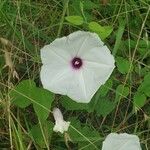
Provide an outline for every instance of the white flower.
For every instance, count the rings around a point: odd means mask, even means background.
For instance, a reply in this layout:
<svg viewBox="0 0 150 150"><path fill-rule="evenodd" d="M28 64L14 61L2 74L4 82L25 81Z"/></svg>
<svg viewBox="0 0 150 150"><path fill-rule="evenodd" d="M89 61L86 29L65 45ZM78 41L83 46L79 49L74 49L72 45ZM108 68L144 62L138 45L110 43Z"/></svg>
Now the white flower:
<svg viewBox="0 0 150 150"><path fill-rule="evenodd" d="M70 123L71 122L68 122L64 121L63 116L60 110L61 109L55 108L53 110L53 114L55 121L55 125L53 129L53 131L57 132L61 132L62 134L66 131L68 130Z"/></svg>
<svg viewBox="0 0 150 150"><path fill-rule="evenodd" d="M65 37L59 38L55 40L50 44L45 46L41 49L41 57L43 65L41 69L40 77L44 88L58 94L66 95L77 102L88 103L91 99L100 86L104 84L111 74L115 66L114 63L115 63L114 58L111 54L109 49L104 44L100 39L97 34L88 32L81 31L77 31Z"/></svg>
<svg viewBox="0 0 150 150"><path fill-rule="evenodd" d="M120 134L114 133L112 133L108 135L103 143L102 150L141 150L139 139L136 135L132 135L125 133Z"/></svg>

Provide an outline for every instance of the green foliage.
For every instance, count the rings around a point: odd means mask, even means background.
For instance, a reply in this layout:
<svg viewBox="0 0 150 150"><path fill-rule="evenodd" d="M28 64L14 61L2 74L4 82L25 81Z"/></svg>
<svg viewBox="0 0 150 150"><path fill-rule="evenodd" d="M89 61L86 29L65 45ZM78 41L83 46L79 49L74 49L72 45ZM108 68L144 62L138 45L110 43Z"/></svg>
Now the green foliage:
<svg viewBox="0 0 150 150"><path fill-rule="evenodd" d="M38 88L36 88L36 89L32 91L33 97L35 100L35 102L33 102L33 106L35 111L37 115L40 120L46 120L48 117L50 111L51 105L52 102L54 98L53 94L48 91L44 89Z"/></svg>
<svg viewBox="0 0 150 150"><path fill-rule="evenodd" d="M47 121L43 122L42 124L38 123L37 125L32 126L31 131L30 129L29 134L35 143L36 143L42 148L46 148L46 142L48 146L49 144L49 143L53 130L53 124L51 122Z"/></svg>
<svg viewBox="0 0 150 150"><path fill-rule="evenodd" d="M113 51L113 55L115 56L117 52L120 47L121 43L121 41L124 31L126 22L125 21L125 20L120 19L119 22L119 27L116 33L116 39Z"/></svg>
<svg viewBox="0 0 150 150"><path fill-rule="evenodd" d="M105 97L109 91L112 87L113 83L111 79L107 80L105 84L101 86L98 92L99 92L100 96Z"/></svg>
<svg viewBox="0 0 150 150"><path fill-rule="evenodd" d="M35 85L34 81L30 80L25 80L21 82L13 89L12 90L10 93L10 96L12 100L12 103L19 107L24 108L28 106L32 103L31 98L32 93L32 89L35 88L36 85Z"/></svg>
<svg viewBox="0 0 150 150"><path fill-rule="evenodd" d="M82 25L84 21L82 17L80 16L68 16L64 18L66 19L66 20L71 23L75 25Z"/></svg>
<svg viewBox="0 0 150 150"><path fill-rule="evenodd" d="M117 86L116 91L115 102L117 102L122 98L126 98L129 94L129 87L125 86L122 84L121 84Z"/></svg>
<svg viewBox="0 0 150 150"><path fill-rule="evenodd" d="M98 147L100 144L100 142L98 140L100 139L100 135L99 134L95 129L91 128L88 126L87 125L81 126L81 123L77 120L79 119L73 118L70 119L71 122L71 126L69 128L68 133L73 143L78 143L78 147L79 149L83 147L86 147L83 149L88 150L92 150L96 148L94 147ZM95 144L92 144L93 143Z"/></svg>
<svg viewBox="0 0 150 150"><path fill-rule="evenodd" d="M150 73L146 74L143 81L140 85L135 95L134 94L133 102L135 110L137 110L137 111L142 107L145 105L147 98L148 97L150 97Z"/></svg>
<svg viewBox="0 0 150 150"><path fill-rule="evenodd" d="M95 110L98 116L99 115L103 115L101 116L105 117L112 112L112 111L115 107L115 105L116 105L114 101L111 101L107 98L100 97L95 108Z"/></svg>
<svg viewBox="0 0 150 150"><path fill-rule="evenodd" d="M95 3L89 0L88 1L88 2L85 0L82 1L83 5L83 8L86 10L91 10L95 8L99 8L99 6Z"/></svg>
<svg viewBox="0 0 150 150"><path fill-rule="evenodd" d="M133 65L131 65L131 63L126 59L122 57L117 57L116 60L118 71L123 74L127 74L128 72L132 72L133 70ZM130 66L131 66L131 67L130 68ZM129 71L129 69L130 69L130 70Z"/></svg>
<svg viewBox="0 0 150 150"><path fill-rule="evenodd" d="M139 110L142 106L143 107L146 101L146 96L143 94L139 92L138 92L134 95L133 102L135 110Z"/></svg>
<svg viewBox="0 0 150 150"><path fill-rule="evenodd" d="M61 103L64 108L68 110L87 110L88 108L88 104L82 103L78 103L74 101L68 97L66 96L62 96L62 98L60 100Z"/></svg>
<svg viewBox="0 0 150 150"><path fill-rule="evenodd" d="M145 74L144 80L140 86L139 85L138 91L143 92L146 96L150 97L150 74L149 72L146 76Z"/></svg>
<svg viewBox="0 0 150 150"><path fill-rule="evenodd" d="M102 26L96 22L90 22L88 26L90 30L98 34L102 40L106 39L112 32L113 31L113 27L111 26Z"/></svg>
<svg viewBox="0 0 150 150"><path fill-rule="evenodd" d="M35 149L39 150L48 149L49 144L49 149L60 150L69 149L66 145L68 144L71 149L95 150L95 146L99 148L106 135L113 131L133 133L133 132L139 136L143 150L150 149L150 136L149 132L150 120L150 67L150 51L149 28L150 21L149 16L149 7L148 0L136 1L132 0L120 3L120 1L110 0L69 0L68 7L65 3L68 0L56 1L58 0L47 1L13 1L2 0L0 3L0 37L5 38L13 44L11 48L5 47L0 42L0 127L1 131L0 140L0 149L10 149L12 145L14 149L18 150L23 149ZM62 95L60 100L53 103L53 107L59 107L65 114L64 118L68 121L68 116L75 116L76 118L71 120L71 124L76 130L70 126L68 133L73 141L66 142L66 137L57 133L52 133L53 124L49 121L54 121L53 117L48 117L51 106L53 95L46 90L41 88L37 88L32 79L39 85L39 71L41 67L40 54L40 48L56 39L60 26L62 26L60 32L62 36L67 35L77 30L90 31L97 33L104 39L105 43L110 49L115 57L117 67L116 67L111 79L102 86L100 88L92 99L89 104L83 104L77 103ZM4 68L5 63L4 50L7 49L10 51L12 61L15 68L20 77L19 81L13 77L8 67ZM68 17L73 16L78 16L70 22L63 18L63 14ZM130 63L130 59L134 59L129 76L127 74L129 70ZM17 85L11 91L7 90L13 85ZM41 126L44 130L45 140L41 131ZM38 120L42 123L32 126ZM115 108L118 101L120 102L116 110ZM64 10L64 6L67 6L66 13ZM14 105L20 108L26 109L16 109ZM11 128L11 134L7 133ZM45 119L49 120L45 124ZM99 134L103 135L102 139ZM101 3L105 1L105 5ZM26 107L30 105L34 107ZM26 131L30 131L28 135ZM114 109L116 113L114 116Z"/></svg>
<svg viewBox="0 0 150 150"><path fill-rule="evenodd" d="M18 85L11 91L10 96L14 104L19 107L24 108L28 106L32 103L37 116L41 120L46 120L49 114L50 108L51 108L51 104L54 98L52 93L44 89L39 88L35 85L34 81L30 80L25 80L21 82L20 81L19 85Z"/></svg>

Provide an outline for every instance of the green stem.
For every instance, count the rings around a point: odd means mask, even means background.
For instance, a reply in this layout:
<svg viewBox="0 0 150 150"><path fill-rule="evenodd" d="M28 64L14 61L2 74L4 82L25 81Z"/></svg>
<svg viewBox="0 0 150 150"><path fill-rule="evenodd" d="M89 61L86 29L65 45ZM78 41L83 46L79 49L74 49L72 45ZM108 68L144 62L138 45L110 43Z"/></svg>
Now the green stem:
<svg viewBox="0 0 150 150"><path fill-rule="evenodd" d="M68 6L69 0L65 0L64 5L63 11L61 19L60 24L57 35L58 38L60 36L63 25L64 19L66 12Z"/></svg>

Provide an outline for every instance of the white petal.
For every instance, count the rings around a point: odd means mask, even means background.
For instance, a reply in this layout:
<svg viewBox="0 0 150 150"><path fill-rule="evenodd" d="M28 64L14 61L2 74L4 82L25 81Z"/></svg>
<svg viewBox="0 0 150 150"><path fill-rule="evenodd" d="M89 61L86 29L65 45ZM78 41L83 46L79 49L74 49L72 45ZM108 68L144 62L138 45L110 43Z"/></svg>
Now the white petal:
<svg viewBox="0 0 150 150"><path fill-rule="evenodd" d="M103 64L114 67L114 65L115 61L113 56L110 52L110 50L106 47L108 46L105 46L101 47L96 47L92 49L91 49L86 53L82 56L82 60L83 59L90 62L95 62L101 64Z"/></svg>
<svg viewBox="0 0 150 150"><path fill-rule="evenodd" d="M41 71L41 80L43 87L55 93L69 96L71 98L77 102L88 103L91 99L100 86L106 82L112 72L114 68L114 59L109 50L106 46L103 46L103 42L99 38L97 34L88 32L81 31L77 31L69 35L69 36L57 39L50 44L41 49L41 57L43 65ZM71 65L71 60L75 57L80 57L83 61L83 67L78 70L73 69Z"/></svg>
<svg viewBox="0 0 150 150"><path fill-rule="evenodd" d="M70 124L70 122L63 121L62 123L61 121L61 124L56 122L55 127L54 125L53 131L62 133L63 134L66 130L67 132Z"/></svg>
<svg viewBox="0 0 150 150"><path fill-rule="evenodd" d="M71 55L66 51L65 50L60 48L59 45L61 45L61 42L62 44L64 40L56 40L54 42L49 45L44 46L41 50L41 55L42 63L45 64L54 64L55 66L55 63L61 63L63 64L67 62L71 59ZM57 46L53 44L58 44L58 47L55 47ZM60 43L58 42L60 41Z"/></svg>
<svg viewBox="0 0 150 150"><path fill-rule="evenodd" d="M55 121L60 122L58 121L62 122L63 120L63 115L61 111L59 110L61 109L55 108L54 108L52 112L54 117Z"/></svg>
<svg viewBox="0 0 150 150"><path fill-rule="evenodd" d="M59 85L57 85L59 89L57 89L57 88L54 87L54 86L58 79L59 80L63 76L68 73L68 65L64 65L60 63L61 64L50 64L44 65L42 66L40 76L42 84L44 88L49 90L55 93L61 94L65 94L66 92L65 93L62 91L66 90L64 89L65 90L61 89L61 85L60 88L59 87Z"/></svg>
<svg viewBox="0 0 150 150"><path fill-rule="evenodd" d="M67 48L68 46L69 50L72 54L72 56L81 56L82 52L83 53L89 52L87 51L91 49L94 47L99 47L103 46L103 43L100 39L97 34L89 32L82 31L78 31L76 32L75 32L71 34L67 37L68 39L68 43Z"/></svg>
<svg viewBox="0 0 150 150"><path fill-rule="evenodd" d="M65 37L59 38L58 38L51 43L51 44L44 46L45 47L41 49L41 54L42 62L49 62L44 60L50 60L51 56L51 51L57 55L60 56L65 59L68 60L70 59L70 55L72 57L78 56L77 55L83 51L84 53L88 51L86 50L89 50L94 47L103 46L103 42L100 39L97 34L83 31L77 31Z"/></svg>
<svg viewBox="0 0 150 150"><path fill-rule="evenodd" d="M114 133L112 133L108 135L103 143L102 150L141 150L140 141L139 143L139 138L135 135L131 135L126 133L120 134Z"/></svg>

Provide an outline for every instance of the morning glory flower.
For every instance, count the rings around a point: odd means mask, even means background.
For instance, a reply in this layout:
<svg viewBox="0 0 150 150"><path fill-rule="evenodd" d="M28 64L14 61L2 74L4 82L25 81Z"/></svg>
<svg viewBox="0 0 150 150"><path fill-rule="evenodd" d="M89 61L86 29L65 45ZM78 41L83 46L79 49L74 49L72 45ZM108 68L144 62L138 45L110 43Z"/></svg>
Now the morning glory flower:
<svg viewBox="0 0 150 150"><path fill-rule="evenodd" d="M138 136L125 133L120 134L114 133L110 133L106 138L104 142L103 143L102 150L142 150L140 144Z"/></svg>
<svg viewBox="0 0 150 150"><path fill-rule="evenodd" d="M111 54L107 46L102 42L97 34L83 31L77 31L65 37L59 38L54 41L48 45L44 46L41 50L41 59L43 64L41 70L40 77L44 88L58 94L66 95L75 101L83 103L88 103L96 92L100 86L104 84L110 76L115 66L114 64L115 62L114 58Z"/></svg>
<svg viewBox="0 0 150 150"><path fill-rule="evenodd" d="M70 124L70 122L68 122L64 121L63 116L60 110L61 109L55 108L54 108L52 112L55 120L55 125L53 129L53 131L62 133L63 134L66 130L67 132Z"/></svg>

